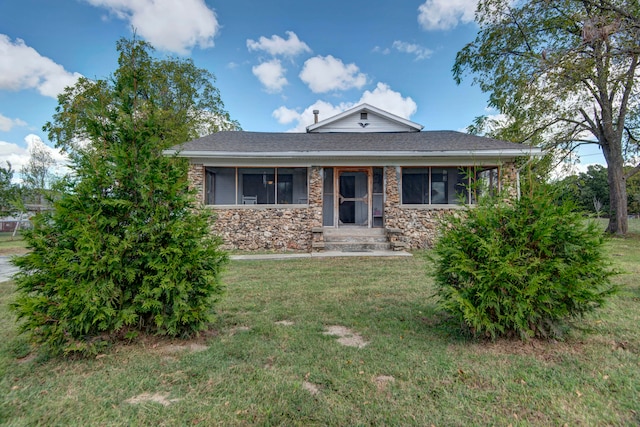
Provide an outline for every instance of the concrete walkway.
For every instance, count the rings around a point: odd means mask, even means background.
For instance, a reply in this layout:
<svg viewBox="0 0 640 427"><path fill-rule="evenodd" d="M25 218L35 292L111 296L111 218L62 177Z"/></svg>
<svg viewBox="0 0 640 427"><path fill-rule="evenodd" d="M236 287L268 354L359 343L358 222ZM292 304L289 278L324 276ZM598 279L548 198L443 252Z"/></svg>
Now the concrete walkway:
<svg viewBox="0 0 640 427"><path fill-rule="evenodd" d="M355 251L351 252L343 251L324 251L326 252L303 253L262 254L230 255L231 260L279 260L301 258L312 258L335 257L410 257L413 255L404 251Z"/></svg>
<svg viewBox="0 0 640 427"><path fill-rule="evenodd" d="M231 260L280 260L302 258L346 257L409 257L413 255L404 251L363 251L357 252L327 251L326 252L306 253L290 253L256 254L230 255ZM0 256L0 283L6 281L11 280L12 277L19 269L10 263L10 256Z"/></svg>
<svg viewBox="0 0 640 427"><path fill-rule="evenodd" d="M0 283L6 281L11 280L12 277L19 269L10 263L11 256L0 256Z"/></svg>

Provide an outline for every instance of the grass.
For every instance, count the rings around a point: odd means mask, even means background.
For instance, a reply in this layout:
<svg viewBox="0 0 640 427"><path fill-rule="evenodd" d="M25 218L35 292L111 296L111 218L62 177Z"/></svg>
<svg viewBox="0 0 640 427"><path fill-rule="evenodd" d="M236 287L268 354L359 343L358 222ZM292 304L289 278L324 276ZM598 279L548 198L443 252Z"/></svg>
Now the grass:
<svg viewBox="0 0 640 427"><path fill-rule="evenodd" d="M209 333L188 342L146 338L130 345L118 344L97 358L88 360L47 359L32 352L24 337L18 336L7 306L15 292L11 282L0 283L0 424L14 426L55 425L417 425L640 425L640 234L624 239L611 239L607 248L617 268L625 272L614 279L623 289L607 306L577 323L577 328L562 342L479 341L464 339L436 308L423 258L318 258L281 261L233 261L226 271L227 296L217 308L218 319ZM365 348L347 347L323 332L330 325L346 326L369 342Z"/></svg>
<svg viewBox="0 0 640 427"><path fill-rule="evenodd" d="M22 236L18 233L14 238L12 233L1 232L0 235L0 256L19 254L26 252L26 243Z"/></svg>

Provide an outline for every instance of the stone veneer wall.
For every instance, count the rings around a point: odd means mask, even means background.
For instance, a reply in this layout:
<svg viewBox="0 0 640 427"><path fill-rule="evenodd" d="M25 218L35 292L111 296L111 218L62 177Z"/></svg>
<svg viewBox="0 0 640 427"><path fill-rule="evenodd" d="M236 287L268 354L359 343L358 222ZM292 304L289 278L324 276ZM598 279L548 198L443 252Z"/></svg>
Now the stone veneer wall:
<svg viewBox="0 0 640 427"><path fill-rule="evenodd" d="M190 164L188 171L188 180L190 188L196 189L196 199L197 203L204 205L204 181L205 169L202 164Z"/></svg>
<svg viewBox="0 0 640 427"><path fill-rule="evenodd" d="M402 207L400 202L399 183L400 167L386 166L385 171L385 203L384 207L385 225L390 239L397 241L408 249L420 249L429 248L433 246L437 237L438 227L443 217L450 214L457 215L464 215L464 210L460 207L451 209L443 208ZM517 170L515 164L508 163L501 166L500 172L501 176L501 183L511 196L515 196L516 190Z"/></svg>
<svg viewBox="0 0 640 427"><path fill-rule="evenodd" d="M502 188L506 190L507 194L513 197L517 197L517 187L518 173L517 166L513 163L507 163L502 165L500 169L500 176Z"/></svg>
<svg viewBox="0 0 640 427"><path fill-rule="evenodd" d="M223 248L245 250L312 251L313 228L322 227L322 194L323 188L321 167L312 167L310 171L309 184L309 203L307 207L288 208L263 205L249 205L226 208L214 208L217 218L211 230L223 238L224 244ZM430 209L411 207L402 207L400 203L399 182L400 167L388 166L385 169L385 196L384 209L385 227L389 232L390 238L400 243L407 249L420 249L432 247L435 242L439 222L446 214L463 214L460 208L448 209L444 208ZM204 166L193 164L189 170L189 181L197 191L197 199L199 203L204 204ZM501 180L511 194L515 194L515 184L518 171L512 162L501 166Z"/></svg>
<svg viewBox="0 0 640 427"><path fill-rule="evenodd" d="M213 233L220 236L224 242L223 249L229 250L233 249L253 251L268 250L285 251L289 250L300 251L311 251L313 238L312 233L313 227L322 227L322 168L314 167L310 169L309 186L309 204L305 207L289 207L262 205L246 205L235 207L215 208L216 219L212 228Z"/></svg>
<svg viewBox="0 0 640 427"><path fill-rule="evenodd" d="M401 172L399 167L387 166L385 169L385 178L386 183L385 188L385 228L388 230L394 230L392 239L399 239L406 249L422 249L432 247L437 236L437 227L440 220L444 215L454 211L451 209L436 209L414 208L401 207L399 189L399 176Z"/></svg>

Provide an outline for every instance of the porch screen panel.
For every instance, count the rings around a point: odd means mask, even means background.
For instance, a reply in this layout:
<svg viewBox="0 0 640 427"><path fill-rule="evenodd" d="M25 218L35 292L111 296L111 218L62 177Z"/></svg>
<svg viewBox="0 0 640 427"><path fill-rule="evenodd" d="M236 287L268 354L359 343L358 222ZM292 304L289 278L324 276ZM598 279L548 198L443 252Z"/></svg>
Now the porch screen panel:
<svg viewBox="0 0 640 427"><path fill-rule="evenodd" d="M308 203L307 168L277 168L277 199L279 204L304 204Z"/></svg>
<svg viewBox="0 0 640 427"><path fill-rule="evenodd" d="M369 208L367 200L368 194L368 177L367 173L361 172L355 172L355 195L359 200L355 200L355 223L361 225L365 225L368 223L369 215Z"/></svg>
<svg viewBox="0 0 640 427"><path fill-rule="evenodd" d="M384 196L384 184L383 186L384 179L383 168L373 168L373 177L372 200L372 227L383 227Z"/></svg>
<svg viewBox="0 0 640 427"><path fill-rule="evenodd" d="M402 173L402 204L429 204L429 168L403 168Z"/></svg>
<svg viewBox="0 0 640 427"><path fill-rule="evenodd" d="M486 194L496 194L499 188L499 176L497 167L491 167L489 168L480 168L476 169L475 180L474 188L476 188L477 196L480 196Z"/></svg>
<svg viewBox="0 0 640 427"><path fill-rule="evenodd" d="M238 200L240 204L276 204L276 193L275 172L274 168L238 168L239 181L238 192Z"/></svg>
<svg viewBox="0 0 640 427"><path fill-rule="evenodd" d="M454 168L431 167L419 168L402 168L402 204L460 205L462 203L475 203L479 195L491 191L497 190L499 173L498 167L489 167L477 168L465 166Z"/></svg>
<svg viewBox="0 0 640 427"><path fill-rule="evenodd" d="M323 226L334 226L334 188L334 168L324 168L323 173Z"/></svg>
<svg viewBox="0 0 640 427"><path fill-rule="evenodd" d="M206 170L205 186L206 204L223 205L232 205L236 203L235 194L235 168L208 167Z"/></svg>
<svg viewBox="0 0 640 427"><path fill-rule="evenodd" d="M469 189L470 185L470 167L461 167L456 169L455 170L455 180L451 180L451 184L455 184L452 192L455 196L451 199L449 203L454 204L470 203L469 195L470 193Z"/></svg>
<svg viewBox="0 0 640 427"><path fill-rule="evenodd" d="M448 170L443 168L431 168L430 203L433 204L447 204L448 200Z"/></svg>

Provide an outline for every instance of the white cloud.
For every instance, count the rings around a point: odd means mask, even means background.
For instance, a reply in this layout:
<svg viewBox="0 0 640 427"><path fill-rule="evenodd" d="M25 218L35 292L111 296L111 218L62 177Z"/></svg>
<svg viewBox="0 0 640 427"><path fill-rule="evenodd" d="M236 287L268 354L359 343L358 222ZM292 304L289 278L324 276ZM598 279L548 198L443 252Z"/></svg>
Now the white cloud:
<svg viewBox="0 0 640 427"><path fill-rule="evenodd" d="M7 132L11 130L14 126L25 126L28 124L27 123L20 119L11 119L1 114L0 115L0 131L4 131Z"/></svg>
<svg viewBox="0 0 640 427"><path fill-rule="evenodd" d="M61 66L50 59L41 55L34 49L26 45L23 40L17 39L13 43L7 35L0 34L0 80L0 90L8 90L17 91L27 89L36 89L41 95L55 98L63 91L65 87L74 85L81 75L77 73L70 73Z"/></svg>
<svg viewBox="0 0 640 427"><path fill-rule="evenodd" d="M14 171L19 172L20 168L28 161L29 157L28 151L24 148L21 147L16 144L4 141L0 141L0 166L6 167L6 162L10 163Z"/></svg>
<svg viewBox="0 0 640 427"><path fill-rule="evenodd" d="M392 47L400 52L411 54L416 56L416 60L421 60L429 58L433 53L433 51L427 48L417 44L414 44L401 41L394 41Z"/></svg>
<svg viewBox="0 0 640 427"><path fill-rule="evenodd" d="M277 35L272 35L272 37L268 38L261 36L257 42L249 38L246 43L249 51L254 51L259 50L264 51L274 56L280 55L290 57L303 53L310 53L311 50L307 44L301 41L295 33L291 31L285 31L289 38L286 40Z"/></svg>
<svg viewBox="0 0 640 427"><path fill-rule="evenodd" d="M276 59L262 63L257 66L252 67L252 72L260 81L265 87L268 92L273 93L280 92L282 89L288 82L284 75L286 71L282 66L280 61Z"/></svg>
<svg viewBox="0 0 640 427"><path fill-rule="evenodd" d="M387 55L390 54L391 50L388 48L383 48L379 46L375 46L372 51L372 52L377 53L379 53L383 55Z"/></svg>
<svg viewBox="0 0 640 427"><path fill-rule="evenodd" d="M379 82L373 91L365 91L360 100L355 104L366 103L406 119L409 119L417 110L417 105L413 99L409 97L403 97L401 93L392 90L389 85Z"/></svg>
<svg viewBox="0 0 640 427"><path fill-rule="evenodd" d="M299 75L302 81L307 84L314 93L322 93L337 90L344 90L363 87L367 81L367 76L359 71L359 69L354 63L346 65L340 60L330 55L325 57L317 56L309 59L304 63L303 68Z"/></svg>
<svg viewBox="0 0 640 427"><path fill-rule="evenodd" d="M44 143L40 137L34 134L29 134L23 139L28 147L24 148L14 143L4 141L0 141L0 166L6 167L6 161L10 162L12 168L15 172L14 177L14 181L19 181L20 169L28 163L31 149L35 147L42 148L48 151L55 163L50 170L54 175L61 176L69 173L68 162L68 157L55 148L49 146Z"/></svg>
<svg viewBox="0 0 640 427"><path fill-rule="evenodd" d="M280 124L288 124L297 122L295 127L288 130L288 132L306 132L306 127L314 123L314 117L313 110L320 110L320 120L322 120L338 114L354 106L354 104L348 103L342 103L336 106L324 101L319 100L309 106L303 111L301 113L296 110L281 106L272 113L272 116L277 119Z"/></svg>
<svg viewBox="0 0 640 427"><path fill-rule="evenodd" d="M272 116L281 124L289 124L297 120L301 120L301 114L294 109L290 109L284 106L282 106L277 109L273 111Z"/></svg>
<svg viewBox="0 0 640 427"><path fill-rule="evenodd" d="M427 0L418 8L419 12L418 21L421 27L426 30L445 30L454 28L460 23L468 23L474 21L478 0Z"/></svg>
<svg viewBox="0 0 640 427"><path fill-rule="evenodd" d="M284 124L296 123L295 127L288 130L290 132L306 132L306 127L314 123L314 119L313 110L320 110L320 120L324 120L363 103L367 103L371 105L407 119L417 111L417 104L409 97L404 97L398 92L393 91L387 84L379 83L373 91L365 91L359 100L354 103L345 102L335 105L320 100L304 109L302 112L282 106L274 111L272 115L279 123Z"/></svg>
<svg viewBox="0 0 640 427"><path fill-rule="evenodd" d="M187 54L193 47L208 48L214 45L213 40L220 28L214 11L208 8L204 0L84 0L91 5L107 9L118 18L129 22L138 34L148 41L156 48L180 54Z"/></svg>

